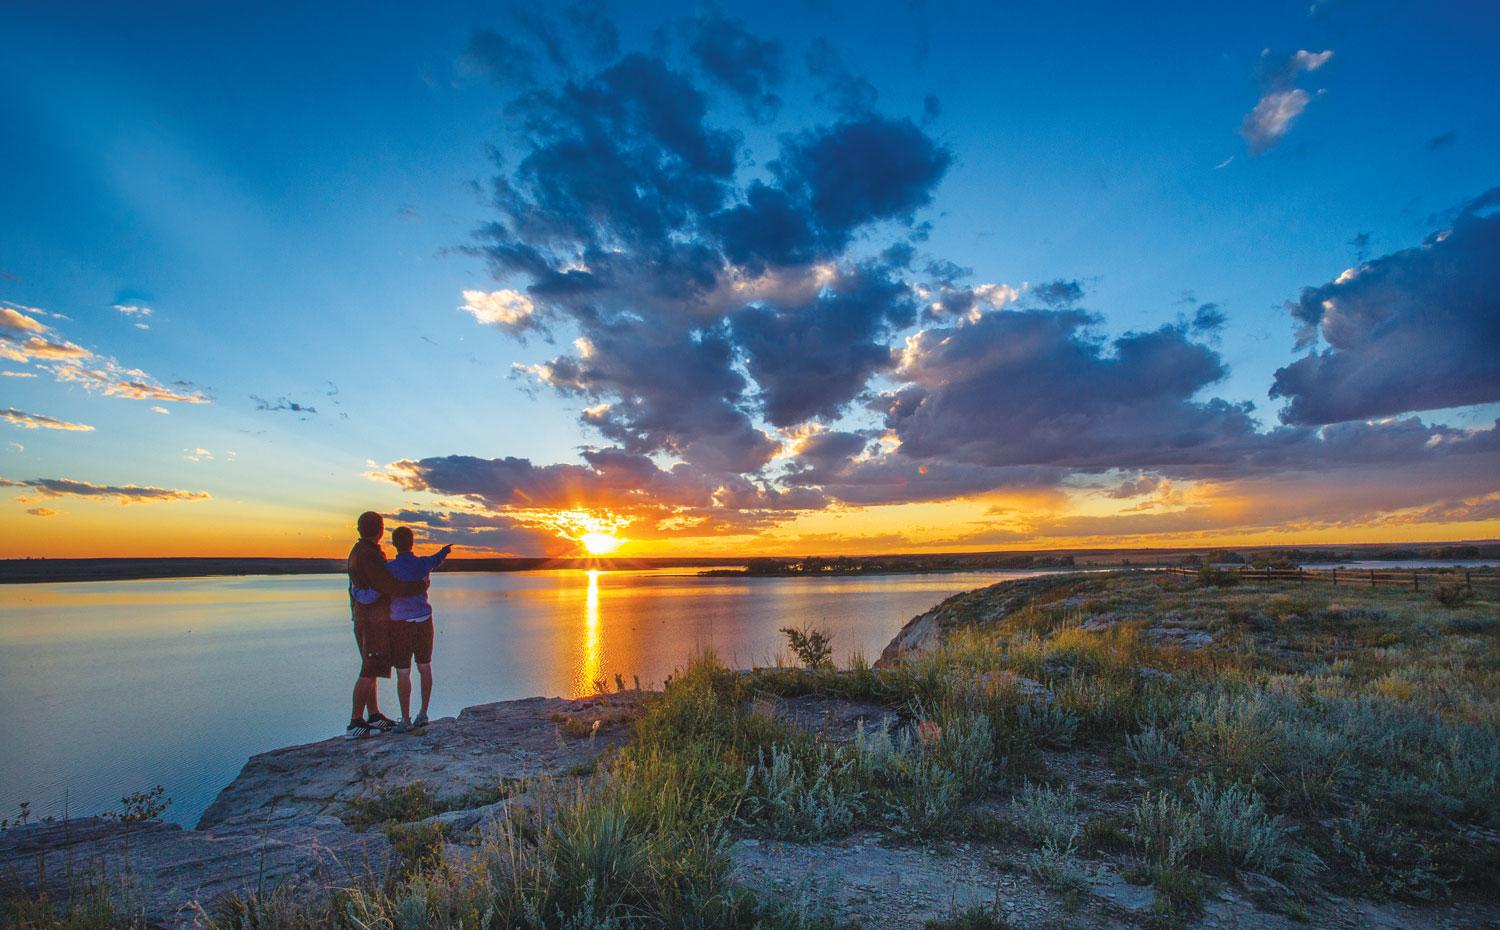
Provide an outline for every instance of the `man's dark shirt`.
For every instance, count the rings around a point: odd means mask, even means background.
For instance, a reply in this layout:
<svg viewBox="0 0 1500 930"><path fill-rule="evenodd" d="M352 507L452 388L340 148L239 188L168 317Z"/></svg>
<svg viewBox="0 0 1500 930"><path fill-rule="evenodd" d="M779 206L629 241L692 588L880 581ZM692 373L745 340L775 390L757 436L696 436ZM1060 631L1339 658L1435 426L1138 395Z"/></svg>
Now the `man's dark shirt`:
<svg viewBox="0 0 1500 930"><path fill-rule="evenodd" d="M350 551L347 564L351 588L373 589L382 595L373 604L364 605L355 600L351 591L351 610L355 619L388 619L391 595L411 595L425 593L429 585L429 581L405 582L395 579L389 571L386 558L380 546L371 539L360 538Z"/></svg>

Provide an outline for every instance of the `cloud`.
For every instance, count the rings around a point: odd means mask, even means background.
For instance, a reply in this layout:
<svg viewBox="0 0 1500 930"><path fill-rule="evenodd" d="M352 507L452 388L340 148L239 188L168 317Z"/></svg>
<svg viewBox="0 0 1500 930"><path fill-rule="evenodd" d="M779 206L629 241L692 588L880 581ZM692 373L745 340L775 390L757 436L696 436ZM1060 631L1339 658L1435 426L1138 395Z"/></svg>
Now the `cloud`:
<svg viewBox="0 0 1500 930"><path fill-rule="evenodd" d="M170 501L195 501L210 500L210 494L200 491L187 491L148 486L124 485L103 485L63 478L34 479L22 481L0 478L0 487L20 487L29 488L46 498L69 497L96 498L113 498L120 504L144 503Z"/></svg>
<svg viewBox="0 0 1500 930"><path fill-rule="evenodd" d="M43 518L55 516L58 512L49 508L40 506L26 509L26 513L30 515Z"/></svg>
<svg viewBox="0 0 1500 930"><path fill-rule="evenodd" d="M130 399L207 405L212 402L202 391L162 385L142 370L125 368L112 358L93 356L93 363L56 366L52 372L58 381L77 383L89 390L97 390L108 396Z"/></svg>
<svg viewBox="0 0 1500 930"><path fill-rule="evenodd" d="M1153 332L1125 334L1109 344L1089 334L1099 318L1080 310L1015 310L986 314L974 323L929 329L909 338L896 376L905 386L882 394L878 401L888 425L901 440L903 452L917 458L937 457L983 465L1047 465L1091 468L1136 467L1223 457L1235 443L1256 432L1247 408L1221 401L1194 402L1195 393L1222 378L1227 371L1215 352L1191 339L1183 327L1165 326Z"/></svg>
<svg viewBox="0 0 1500 930"><path fill-rule="evenodd" d="M816 38L811 43L805 57L806 68L818 89L818 98L845 117L860 117L872 111L878 99L878 91L870 82L849 69L836 49L826 38Z"/></svg>
<svg viewBox="0 0 1500 930"><path fill-rule="evenodd" d="M0 373L0 377L5 377L26 379L35 378L36 374L34 372L20 371L4 371Z"/></svg>
<svg viewBox="0 0 1500 930"><path fill-rule="evenodd" d="M487 79L503 86L530 82L535 68L535 60L530 51L514 40L491 29L476 29L471 33L467 46L456 62L456 69L461 75Z"/></svg>
<svg viewBox="0 0 1500 930"><path fill-rule="evenodd" d="M283 396L273 402L256 395L250 395L250 399L255 403L255 410L266 412L288 412L307 415L318 413L316 408L291 400Z"/></svg>
<svg viewBox="0 0 1500 930"><path fill-rule="evenodd" d="M458 511L404 509L390 516L387 524L411 526L418 531L418 546L447 544L515 556L563 556L576 554L577 547L550 530L502 515Z"/></svg>
<svg viewBox="0 0 1500 930"><path fill-rule="evenodd" d="M47 312L0 301L0 357L17 362L44 361L61 361L88 358L92 353L77 345L55 336L51 328L36 318Z"/></svg>
<svg viewBox="0 0 1500 930"><path fill-rule="evenodd" d="M710 78L736 94L755 118L763 119L773 115L782 101L773 91L783 80L782 46L779 41L760 39L747 31L742 22L719 16L709 16L699 20L689 50L696 62Z"/></svg>
<svg viewBox="0 0 1500 930"><path fill-rule="evenodd" d="M128 368L111 357L97 354L62 338L49 326L40 322L36 316L63 317L41 310L0 302L0 358L23 362L42 362L57 381L78 384L91 391L98 391L108 396L206 405L212 401L200 391L176 389L162 385L141 369ZM179 387L190 387L179 382Z"/></svg>
<svg viewBox="0 0 1500 930"><path fill-rule="evenodd" d="M892 366L895 357L888 344L892 335L916 321L916 301L909 287L874 263L835 273L811 301L783 306L767 303L748 306L731 316L731 333L747 357L747 367L763 394L762 407L771 424L787 427L814 418L834 419L863 388L872 374Z"/></svg>
<svg viewBox="0 0 1500 930"><path fill-rule="evenodd" d="M885 219L909 222L913 212L931 203L933 192L951 163L951 155L911 121L868 116L784 138L781 155L772 167L776 183L752 182L743 201L713 218L728 259L755 270L768 265L791 265L826 259L842 252L860 228Z"/></svg>
<svg viewBox="0 0 1500 930"><path fill-rule="evenodd" d="M59 420L49 416L28 413L12 408L0 409L0 418L16 426L28 429L45 429L63 431L75 431L82 432L95 430L93 426Z"/></svg>
<svg viewBox="0 0 1500 930"><path fill-rule="evenodd" d="M1300 74L1318 71L1333 57L1333 51L1312 52L1300 50L1290 54L1278 56L1265 49L1262 54L1259 67L1262 95L1240 126L1240 134L1246 141L1252 154L1260 154L1272 147L1288 132L1293 122L1304 112L1312 97L1306 90L1293 86Z"/></svg>
<svg viewBox="0 0 1500 930"><path fill-rule="evenodd" d="M1425 148L1430 151L1435 151L1449 147L1454 144L1457 138L1457 132L1453 130L1439 134L1427 140L1425 144Z"/></svg>
<svg viewBox="0 0 1500 930"><path fill-rule="evenodd" d="M459 309L469 313L480 323L491 324L513 331L520 331L534 324L535 306L531 298L515 290L502 289L490 292L479 290L463 290L462 295L465 302Z"/></svg>
<svg viewBox="0 0 1500 930"><path fill-rule="evenodd" d="M151 412L163 415L168 415L171 413L167 408L159 406L151 406Z"/></svg>
<svg viewBox="0 0 1500 930"><path fill-rule="evenodd" d="M116 304L113 307L117 312L125 316L132 317L148 317L154 314L154 310L150 307L138 305L128 305Z"/></svg>
<svg viewBox="0 0 1500 930"><path fill-rule="evenodd" d="M196 463L207 461L212 461L214 457L212 451L199 447L198 448L186 449L183 450L183 458L188 461Z"/></svg>
<svg viewBox="0 0 1500 930"><path fill-rule="evenodd" d="M1269 395L1289 401L1280 417L1287 423L1316 424L1500 401L1500 394L1500 276L1500 188L1494 188L1465 205L1450 228L1431 237L1422 245L1383 256L1348 270L1326 285L1306 288L1290 309L1300 328L1299 343L1312 347L1311 353L1278 370ZM1326 348L1316 349L1320 337Z"/></svg>

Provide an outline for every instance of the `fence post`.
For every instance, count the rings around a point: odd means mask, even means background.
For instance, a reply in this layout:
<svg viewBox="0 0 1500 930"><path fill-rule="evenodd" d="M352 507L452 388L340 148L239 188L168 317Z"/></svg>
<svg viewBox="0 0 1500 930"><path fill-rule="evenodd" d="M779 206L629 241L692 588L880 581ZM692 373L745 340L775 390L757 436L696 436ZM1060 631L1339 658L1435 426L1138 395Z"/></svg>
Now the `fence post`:
<svg viewBox="0 0 1500 930"><path fill-rule="evenodd" d="M1271 569L1269 565L1265 569L1265 579L1268 584L1271 579Z"/></svg>
<svg viewBox="0 0 1500 930"><path fill-rule="evenodd" d="M1466 589L1472 594L1472 586L1471 571L1466 569L1465 574Z"/></svg>
<svg viewBox="0 0 1500 930"><path fill-rule="evenodd" d="M1303 570L1300 565L1297 570L1298 572L1299 584L1305 584L1306 578Z"/></svg>
<svg viewBox="0 0 1500 930"><path fill-rule="evenodd" d="M1371 568L1370 573L1370 584L1373 590L1376 586L1376 577L1375 570Z"/></svg>
<svg viewBox="0 0 1500 930"><path fill-rule="evenodd" d="M1338 584L1338 569L1336 565L1332 570L1332 583L1335 588Z"/></svg>
<svg viewBox="0 0 1500 930"><path fill-rule="evenodd" d="M1413 573L1413 587L1414 591L1420 591L1419 582L1419 573L1414 570Z"/></svg>

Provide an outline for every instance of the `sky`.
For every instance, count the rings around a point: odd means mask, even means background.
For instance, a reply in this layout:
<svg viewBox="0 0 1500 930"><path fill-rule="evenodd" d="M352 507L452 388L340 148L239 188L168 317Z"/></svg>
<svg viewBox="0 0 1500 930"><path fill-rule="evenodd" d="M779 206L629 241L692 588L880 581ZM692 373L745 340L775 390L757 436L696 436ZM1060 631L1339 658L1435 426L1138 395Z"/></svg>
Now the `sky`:
<svg viewBox="0 0 1500 930"><path fill-rule="evenodd" d="M793 554L1466 540L1500 538L1500 6L1321 0L1232 4L841 3L566 4L0 4L0 556L340 556L366 508L468 554Z"/></svg>

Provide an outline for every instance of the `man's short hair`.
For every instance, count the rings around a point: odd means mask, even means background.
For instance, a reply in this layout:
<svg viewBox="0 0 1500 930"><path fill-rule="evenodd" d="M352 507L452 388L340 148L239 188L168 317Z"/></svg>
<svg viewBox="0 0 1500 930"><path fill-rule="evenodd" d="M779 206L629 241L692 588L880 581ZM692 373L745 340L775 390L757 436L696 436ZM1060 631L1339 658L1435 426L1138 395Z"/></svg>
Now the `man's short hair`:
<svg viewBox="0 0 1500 930"><path fill-rule="evenodd" d="M409 527L403 526L394 530L392 534L392 541L396 548L400 550L407 550L411 549L414 543L414 533Z"/></svg>
<svg viewBox="0 0 1500 930"><path fill-rule="evenodd" d="M358 518L357 525L359 533L362 538L376 538L381 534L383 527L383 518L379 513L372 511L363 512Z"/></svg>

